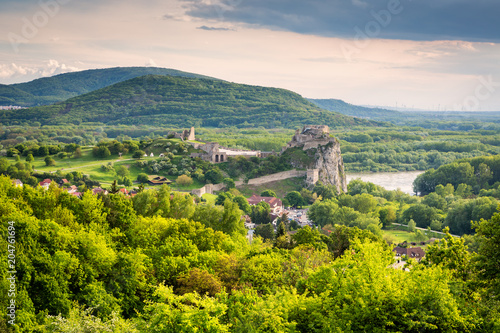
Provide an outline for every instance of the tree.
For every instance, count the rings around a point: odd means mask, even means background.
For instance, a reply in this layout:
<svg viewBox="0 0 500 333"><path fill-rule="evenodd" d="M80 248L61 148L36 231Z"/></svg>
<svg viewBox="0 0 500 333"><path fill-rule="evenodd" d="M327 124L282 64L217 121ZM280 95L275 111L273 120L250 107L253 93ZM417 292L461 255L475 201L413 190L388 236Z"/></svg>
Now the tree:
<svg viewBox="0 0 500 333"><path fill-rule="evenodd" d="M301 195L298 191L294 191L287 193L287 195L285 197L292 207L300 207L304 205L304 201Z"/></svg>
<svg viewBox="0 0 500 333"><path fill-rule="evenodd" d="M241 218L241 212L239 208L237 203L234 202L227 198L224 203L224 209L222 217L220 224L221 228L218 230L230 235L245 235L246 231L243 220Z"/></svg>
<svg viewBox="0 0 500 333"><path fill-rule="evenodd" d="M245 214L249 215L251 212L251 207L249 204L247 199L242 195L239 195L234 197L233 201L237 203L239 207Z"/></svg>
<svg viewBox="0 0 500 333"><path fill-rule="evenodd" d="M274 227L273 227L272 223L267 223L260 225L256 226L254 230L254 234L261 237L265 240L273 240L275 237Z"/></svg>
<svg viewBox="0 0 500 333"><path fill-rule="evenodd" d="M233 195L231 193L227 192L219 192L219 193L215 201L216 206L217 205L221 205L221 206L225 204L226 199L230 199L231 200L233 199Z"/></svg>
<svg viewBox="0 0 500 333"><path fill-rule="evenodd" d="M46 146L40 146L38 150L37 155L41 157L45 157L45 156L49 155L49 148Z"/></svg>
<svg viewBox="0 0 500 333"><path fill-rule="evenodd" d="M76 158L81 158L83 154L81 148L77 147L79 148L76 148L73 154L73 157Z"/></svg>
<svg viewBox="0 0 500 333"><path fill-rule="evenodd" d="M327 243L323 242L323 237L328 237L321 234L317 229L313 229L309 226L305 226L305 227L298 230L292 237L293 240L296 246L305 245L311 246L317 249L327 249Z"/></svg>
<svg viewBox="0 0 500 333"><path fill-rule="evenodd" d="M440 210L444 210L446 207L447 203L444 197L439 195L436 193L431 193L424 197L422 203L430 207L432 207L436 208Z"/></svg>
<svg viewBox="0 0 500 333"><path fill-rule="evenodd" d="M148 175L145 173L140 173L137 177L137 181L140 183L148 183L149 179Z"/></svg>
<svg viewBox="0 0 500 333"><path fill-rule="evenodd" d="M190 177L186 175L179 175L176 180L176 184L180 185L181 186L188 186L192 184L193 183L193 179Z"/></svg>
<svg viewBox="0 0 500 333"><path fill-rule="evenodd" d="M130 176L130 172L128 168L127 167L123 165L121 165L114 167L115 170L117 175L123 177L128 177Z"/></svg>
<svg viewBox="0 0 500 333"><path fill-rule="evenodd" d="M277 238L281 236L283 236L287 234L285 225L283 221L281 221L278 226L275 237Z"/></svg>
<svg viewBox="0 0 500 333"><path fill-rule="evenodd" d="M308 217L317 225L321 227L329 224L333 225L337 222L333 218L334 213L340 208L337 203L332 200L326 200L322 201L318 201L313 204L309 209L308 213Z"/></svg>
<svg viewBox="0 0 500 333"><path fill-rule="evenodd" d="M204 270L197 268L192 268L188 273L178 278L177 282L179 286L176 291L177 293L181 294L192 293L196 292L200 295L207 295L213 297L220 292L222 288L222 284L220 280L215 276Z"/></svg>
<svg viewBox="0 0 500 333"><path fill-rule="evenodd" d="M228 190L234 188L235 188L235 183L233 179L229 178L224 178L223 182L226 186L226 187Z"/></svg>
<svg viewBox="0 0 500 333"><path fill-rule="evenodd" d="M444 221L444 225L449 227L452 234L458 235L469 234L473 233L473 229L470 221L478 221L481 219L490 219L496 211L499 202L493 198L487 197L479 197L479 198L468 200L460 200L452 204Z"/></svg>
<svg viewBox="0 0 500 333"><path fill-rule="evenodd" d="M123 177L122 182L124 186L128 187L133 186L133 184L132 180L128 177Z"/></svg>
<svg viewBox="0 0 500 333"><path fill-rule="evenodd" d="M26 158L26 162L31 163L34 161L34 158L32 154L30 154L32 153L28 154Z"/></svg>
<svg viewBox="0 0 500 333"><path fill-rule="evenodd" d="M103 159L108 157L112 154L111 153L107 146L102 145L100 146L98 146L94 147L92 153L94 157Z"/></svg>
<svg viewBox="0 0 500 333"><path fill-rule="evenodd" d="M271 222L270 209L270 205L265 202L260 202L259 204L251 206L251 212L250 216L253 223L258 224L266 224Z"/></svg>
<svg viewBox="0 0 500 333"><path fill-rule="evenodd" d="M453 185L448 183L446 186L444 186L440 184L436 186L435 190L436 194L437 194L442 197L445 198L450 195L453 195L455 189Z"/></svg>
<svg viewBox="0 0 500 333"><path fill-rule="evenodd" d="M224 177L222 173L218 167L213 167L215 168L212 168L205 173L205 180L213 184L217 184L221 183Z"/></svg>
<svg viewBox="0 0 500 333"><path fill-rule="evenodd" d="M475 175L477 178L478 183L481 189L482 188L487 188L488 184L489 181L493 178L493 174L489 166L488 165L484 163L480 163L475 173Z"/></svg>
<svg viewBox="0 0 500 333"><path fill-rule="evenodd" d="M471 256L464 242L464 238L453 237L449 232L449 228L445 228L446 237L438 242L434 242L434 244L429 244L426 251L426 255L422 261L423 264L428 266L433 265L442 265L452 271L455 277L465 281L469 278L472 272L471 261Z"/></svg>
<svg viewBox="0 0 500 333"><path fill-rule="evenodd" d="M411 232L415 232L416 228L416 224L414 220L412 219L410 219L408 223L408 230Z"/></svg>
<svg viewBox="0 0 500 333"><path fill-rule="evenodd" d="M479 276L483 282L487 284L494 299L500 296L500 217L500 213L496 212L489 220L481 219L481 221L474 224L474 227L481 240L479 248L478 256L476 260L476 264L479 271Z"/></svg>
<svg viewBox="0 0 500 333"><path fill-rule="evenodd" d="M44 160L46 165L47 166L54 166L56 164L54 159L52 157L48 156L47 157L46 156Z"/></svg>
<svg viewBox="0 0 500 333"><path fill-rule="evenodd" d="M396 220L396 209L392 206L385 206L379 210L379 215L380 221L381 221L384 228L390 227Z"/></svg>
<svg viewBox="0 0 500 333"><path fill-rule="evenodd" d="M442 220L442 217L437 209L433 207L430 207L424 204L417 204L415 205L411 205L408 209L404 211L403 216L404 220L408 221L412 218L415 222L417 227L426 228L430 225L433 220Z"/></svg>
<svg viewBox="0 0 500 333"><path fill-rule="evenodd" d="M139 159L143 157L146 153L142 150L137 150L133 153L132 157L136 159Z"/></svg>
<svg viewBox="0 0 500 333"><path fill-rule="evenodd" d="M273 190L267 189L263 191L262 191L260 195L260 196L265 197L277 197L276 193Z"/></svg>

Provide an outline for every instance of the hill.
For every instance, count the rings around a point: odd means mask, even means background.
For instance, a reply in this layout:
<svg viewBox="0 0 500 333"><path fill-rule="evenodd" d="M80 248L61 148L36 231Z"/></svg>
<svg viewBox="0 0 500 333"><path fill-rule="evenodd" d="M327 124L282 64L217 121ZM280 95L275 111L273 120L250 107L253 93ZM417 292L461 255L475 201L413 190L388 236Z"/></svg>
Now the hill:
<svg viewBox="0 0 500 333"><path fill-rule="evenodd" d="M0 85L0 105L38 106L51 104L63 101L69 98L91 92L119 82L150 74L176 76L195 78L208 78L210 77L171 69L151 67L115 67L117 68L98 69L67 73L49 77L37 79L29 82L9 85Z"/></svg>
<svg viewBox="0 0 500 333"><path fill-rule="evenodd" d="M351 116L378 121L390 122L397 125L405 125L418 126L426 128L433 128L437 127L439 122L450 122L446 125L441 123L439 126L443 129L459 129L466 130L484 126L484 124L473 125L471 122L481 123L480 122L500 123L500 112L488 111L431 111L407 110L400 110L400 111L381 108L372 108L354 105L345 102L337 99L308 99L313 103L319 107L328 110Z"/></svg>
<svg viewBox="0 0 500 333"><path fill-rule="evenodd" d="M396 122L399 120L405 120L407 116L406 114L398 111L384 109L378 108L371 108L354 105L345 102L341 100L335 99L308 99L313 103L319 107L328 110L355 117L370 119L380 121L387 121Z"/></svg>
<svg viewBox="0 0 500 333"><path fill-rule="evenodd" d="M331 127L361 125L377 125L379 123L347 116L321 109L299 95L288 90L238 84L217 80L198 78L189 78L169 76L147 75L122 82L49 106L34 107L20 111L4 111L0 114L4 124L17 124L37 121L44 125L58 125L70 123L78 124L82 122L99 122L113 125L117 124L134 125L140 124L165 125L176 127L194 126L199 127L253 126L297 128L310 123L324 124Z"/></svg>

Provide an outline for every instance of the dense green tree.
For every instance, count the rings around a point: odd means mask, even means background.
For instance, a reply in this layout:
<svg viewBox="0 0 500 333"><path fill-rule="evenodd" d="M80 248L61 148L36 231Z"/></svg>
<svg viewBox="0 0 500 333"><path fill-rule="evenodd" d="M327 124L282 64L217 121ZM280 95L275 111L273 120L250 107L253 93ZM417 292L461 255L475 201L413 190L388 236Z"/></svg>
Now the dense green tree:
<svg viewBox="0 0 500 333"><path fill-rule="evenodd" d="M137 177L137 181L140 183L148 183L149 179L148 175L145 173L140 173Z"/></svg>
<svg viewBox="0 0 500 333"><path fill-rule="evenodd" d="M276 193L272 190L268 189L265 190L260 193L260 196L265 197L277 197Z"/></svg>
<svg viewBox="0 0 500 333"><path fill-rule="evenodd" d="M224 177L222 173L219 168L215 167L216 168L212 168L206 172L205 173L205 180L213 184L218 184L222 182Z"/></svg>
<svg viewBox="0 0 500 333"><path fill-rule="evenodd" d="M406 223L412 219L415 222L417 227L424 228L428 228L433 220L443 220L439 212L436 208L428 206L424 204L415 204L417 205L412 205L404 211L403 215L403 219Z"/></svg>
<svg viewBox="0 0 500 333"><path fill-rule="evenodd" d="M447 203L443 196L441 196L436 193L431 193L424 197L422 201L422 203L430 207L433 207L440 210L445 210L446 208Z"/></svg>
<svg viewBox="0 0 500 333"><path fill-rule="evenodd" d="M110 150L105 146L96 146L95 148L94 146L92 153L94 157L103 159L109 157L111 154Z"/></svg>
<svg viewBox="0 0 500 333"><path fill-rule="evenodd" d="M294 191L287 193L285 197L290 204L292 206L296 208L296 207L300 207L304 205L305 203L301 195L298 191Z"/></svg>
<svg viewBox="0 0 500 333"><path fill-rule="evenodd" d="M54 159L52 157L48 156L47 157L46 156L44 160L46 165L47 166L54 166L56 163Z"/></svg>
<svg viewBox="0 0 500 333"><path fill-rule="evenodd" d="M115 169L117 175L123 177L128 177L130 176L130 172L128 168L126 166L122 165L119 165L113 168Z"/></svg>
<svg viewBox="0 0 500 333"><path fill-rule="evenodd" d="M227 198L228 199L232 200L235 197L229 192L219 192L219 193L215 201L215 204L218 205L224 205L224 204Z"/></svg>
<svg viewBox="0 0 500 333"><path fill-rule="evenodd" d="M270 209L270 205L265 202L260 202L259 204L251 206L251 211L250 216L253 223L258 224L267 224L271 222Z"/></svg>
<svg viewBox="0 0 500 333"><path fill-rule="evenodd" d="M444 223L444 225L449 227L452 234L459 235L474 233L471 225L471 221L478 221L481 219L490 219L496 211L499 202L496 199L487 197L480 197L480 198L469 200L460 200L452 204L446 217Z"/></svg>
<svg viewBox="0 0 500 333"><path fill-rule="evenodd" d="M235 188L235 183L233 179L229 178L225 178L224 177L223 182L226 186L226 189L230 189Z"/></svg>
<svg viewBox="0 0 500 333"><path fill-rule="evenodd" d="M251 207L249 204L247 199L242 195L238 195L233 198L233 201L237 203L239 207L244 213L245 214L249 215L251 212Z"/></svg>
<svg viewBox="0 0 500 333"><path fill-rule="evenodd" d="M273 240L275 237L275 232L272 223L265 223L267 224L262 224L257 226L254 230L254 235L262 237L265 240Z"/></svg>

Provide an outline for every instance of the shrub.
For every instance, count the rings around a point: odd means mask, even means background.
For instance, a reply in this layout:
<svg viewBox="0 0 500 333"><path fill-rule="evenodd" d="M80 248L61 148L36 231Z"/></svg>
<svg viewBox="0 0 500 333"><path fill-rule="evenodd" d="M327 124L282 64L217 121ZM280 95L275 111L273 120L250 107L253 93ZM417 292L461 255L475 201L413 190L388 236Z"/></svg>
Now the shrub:
<svg viewBox="0 0 500 333"><path fill-rule="evenodd" d="M177 176L176 182L178 185L183 186L188 186L192 184L193 183L193 179L190 177L186 175L182 175L178 177Z"/></svg>

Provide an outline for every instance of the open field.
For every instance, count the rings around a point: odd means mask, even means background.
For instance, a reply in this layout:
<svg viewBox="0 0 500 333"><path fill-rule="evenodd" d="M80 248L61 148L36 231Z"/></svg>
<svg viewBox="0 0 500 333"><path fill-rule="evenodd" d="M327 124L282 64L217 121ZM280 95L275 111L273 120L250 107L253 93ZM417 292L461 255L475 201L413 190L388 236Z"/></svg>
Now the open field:
<svg viewBox="0 0 500 333"><path fill-rule="evenodd" d="M44 172L53 173L60 171L64 175L70 172L77 171L89 176L93 180L100 182L105 187L110 186L115 179L117 180L118 176L114 170L108 171L104 170L101 166L111 163L114 167L122 165L126 167L130 173L129 178L134 181L134 185L126 188L131 189L138 185L135 181L138 175L145 172L135 165L136 159L132 158L132 154L125 154L120 157L113 155L107 158L97 158L92 155L92 147L82 147L82 155L80 158L68 157L62 159L55 155L51 155L55 162L54 166L46 166L44 159L46 157L34 157L34 161L31 163L34 171L42 173ZM188 186L178 186L174 183L170 185L172 189L176 190L189 192L193 189L199 188L205 185L193 178L193 183ZM175 183L177 176L168 175L160 173L160 175L164 176ZM155 157L144 157L140 160L157 160L159 154L155 154ZM8 158L10 163L15 163L15 157ZM25 162L25 157L21 156L21 162ZM177 155L173 160L182 158ZM170 139L167 141L173 141L178 139Z"/></svg>
<svg viewBox="0 0 500 333"><path fill-rule="evenodd" d="M382 230L384 238L385 239L394 243L395 244L402 243L405 241L409 243L414 242L418 243L420 242L417 238L415 233L404 230L398 230L399 226L398 229L387 229L389 230L384 229ZM438 234L433 232L423 231L424 235L428 233L428 238L443 238L443 234ZM427 246L421 246L425 248Z"/></svg>

